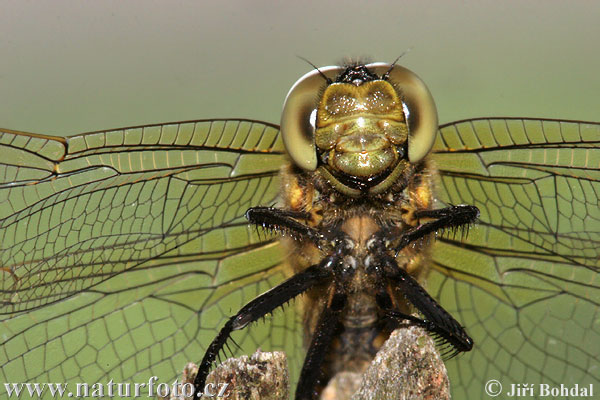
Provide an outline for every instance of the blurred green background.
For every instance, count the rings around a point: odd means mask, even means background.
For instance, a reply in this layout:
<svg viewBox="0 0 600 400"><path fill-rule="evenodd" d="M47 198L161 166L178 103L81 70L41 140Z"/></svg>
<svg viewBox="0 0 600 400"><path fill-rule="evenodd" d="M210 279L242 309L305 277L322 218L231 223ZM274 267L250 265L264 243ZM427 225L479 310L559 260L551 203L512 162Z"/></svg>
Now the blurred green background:
<svg viewBox="0 0 600 400"><path fill-rule="evenodd" d="M282 101L291 84L310 67L295 56L302 55L317 65L329 65L349 56L367 56L376 61L391 61L408 48L412 49L400 62L418 73L428 84L437 101L441 122L484 116L515 116L599 120L600 100L600 54L595 47L600 34L600 3L587 1L464 1L457 3L442 1L306 1L298 3L269 1L105 1L85 2L60 0L28 2L0 0L0 127L60 136L131 125L214 117L243 117L278 122Z"/></svg>

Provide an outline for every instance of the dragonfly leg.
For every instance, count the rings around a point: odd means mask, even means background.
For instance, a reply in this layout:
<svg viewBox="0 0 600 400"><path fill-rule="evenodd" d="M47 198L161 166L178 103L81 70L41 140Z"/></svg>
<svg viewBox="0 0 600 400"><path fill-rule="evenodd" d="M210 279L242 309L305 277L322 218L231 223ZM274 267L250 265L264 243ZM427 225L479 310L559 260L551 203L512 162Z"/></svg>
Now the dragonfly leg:
<svg viewBox="0 0 600 400"><path fill-rule="evenodd" d="M339 321L341 313L346 303L346 296L341 290L335 290L333 294L329 296L329 300L321 313L308 350L300 376L295 397L296 400L309 400L314 399L317 395L316 388L321 372L321 366L323 362L334 337L336 331L339 327Z"/></svg>
<svg viewBox="0 0 600 400"><path fill-rule="evenodd" d="M465 226L475 222L479 216L479 210L477 207L468 205L459 205L433 210L421 210L416 212L415 215L418 219L433 219L433 221L423 223L403 233L400 238L393 247L397 254L401 250L409 244L431 233L438 232L448 229L453 229Z"/></svg>
<svg viewBox="0 0 600 400"><path fill-rule="evenodd" d="M298 239L306 239L312 241L317 247L321 248L323 241L327 239L322 233L311 227L298 221L310 218L310 214L306 213L286 210L270 207L253 207L248 209L245 215L251 224L259 225L268 230L273 230L285 235L286 234Z"/></svg>
<svg viewBox="0 0 600 400"><path fill-rule="evenodd" d="M331 276L329 265L331 265L331 257L327 257L317 265L314 265L299 273L275 287L259 296L241 308L239 312L230 318L209 346L199 366L198 372L194 381L194 395L202 392L210 369L219 354L234 330L242 329L250 323L255 321L270 313L275 309L285 304L300 294L318 284L326 282Z"/></svg>
<svg viewBox="0 0 600 400"><path fill-rule="evenodd" d="M379 307L383 309L388 317L397 320L407 319L422 326L445 343L451 345L455 353L472 350L473 342L462 326L440 305L427 292L407 271L399 267L394 257L389 254L382 241L372 241L374 256L366 272L375 275L380 284L380 290L376 297ZM424 319L411 316L394 309L390 292L391 288L395 288L423 315Z"/></svg>

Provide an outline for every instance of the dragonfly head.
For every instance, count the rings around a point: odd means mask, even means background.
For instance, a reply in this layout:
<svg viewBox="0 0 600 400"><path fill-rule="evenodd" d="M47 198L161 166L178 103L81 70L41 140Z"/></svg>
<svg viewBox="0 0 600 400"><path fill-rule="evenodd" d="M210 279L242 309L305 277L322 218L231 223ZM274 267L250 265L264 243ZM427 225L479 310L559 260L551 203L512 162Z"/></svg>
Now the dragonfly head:
<svg viewBox="0 0 600 400"><path fill-rule="evenodd" d="M324 67L307 73L294 84L285 101L281 122L281 131L286 148L293 162L299 167L308 171L323 170L330 181L334 179L336 185L346 186L350 189L378 186L406 163L417 163L425 157L431 148L437 131L437 111L431 95L422 80L409 70L400 66L383 63L357 64L343 67L335 66Z"/></svg>

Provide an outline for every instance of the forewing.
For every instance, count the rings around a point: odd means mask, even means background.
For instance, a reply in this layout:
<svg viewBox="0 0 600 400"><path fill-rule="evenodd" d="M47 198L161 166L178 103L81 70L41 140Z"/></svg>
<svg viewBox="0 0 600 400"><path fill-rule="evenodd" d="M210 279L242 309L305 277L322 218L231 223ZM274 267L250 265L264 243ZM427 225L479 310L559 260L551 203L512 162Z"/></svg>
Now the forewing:
<svg viewBox="0 0 600 400"><path fill-rule="evenodd" d="M213 120L157 125L100 132L64 138L19 133L5 130L0 132L0 309L1 315L0 380L4 382L114 382L146 381L153 374L164 382L175 377L188 361L199 361L205 348L228 316L253 297L283 279L279 244L258 236L242 216L250 206L274 204L279 187L277 175L284 153L277 127L253 121ZM272 343L273 332L265 331L260 338L244 336L238 339L242 347L247 340L255 350L257 342ZM282 322L269 330L284 326L290 322Z"/></svg>
<svg viewBox="0 0 600 400"><path fill-rule="evenodd" d="M598 382L600 375L600 163L600 124L593 123L531 119L475 119L443 126L434 148L434 159L440 172L439 199L446 204L468 204L477 206L481 211L480 222L461 238L461 232L448 233L439 239L434 252L434 267L427 284L430 292L463 324L474 339L475 349L450 361L448 365L455 398L483 398L485 382L496 378L509 391L511 384L534 384L537 392L539 384L580 386Z"/></svg>

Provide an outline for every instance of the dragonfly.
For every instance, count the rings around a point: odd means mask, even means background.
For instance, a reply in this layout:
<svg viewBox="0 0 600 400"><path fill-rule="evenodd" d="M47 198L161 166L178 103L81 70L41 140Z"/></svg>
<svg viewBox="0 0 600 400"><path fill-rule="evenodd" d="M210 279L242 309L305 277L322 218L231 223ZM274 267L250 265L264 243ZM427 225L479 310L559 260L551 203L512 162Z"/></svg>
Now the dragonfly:
<svg viewBox="0 0 600 400"><path fill-rule="evenodd" d="M12 383L37 382L148 382L152 376L160 382L172 382L187 361L199 359L229 317L252 299L290 277L284 262L287 256L277 238L257 232L243 217L250 207L277 205L280 185L279 170L288 161L278 126L269 122L240 119L213 119L148 125L87 133L66 138L0 129L0 275L0 380ZM454 398L484 398L486 382L583 386L597 383L600 376L600 200L600 124L591 122L519 118L477 118L440 125L430 156L439 171L436 200L440 207L467 203L480 209L479 220L466 237L439 236L435 242L426 287L429 294L462 324L474 341L473 350L446 361ZM235 354L250 354L257 348L283 350L297 363L303 359L302 321L296 314L277 310L267 322L233 333Z"/></svg>

